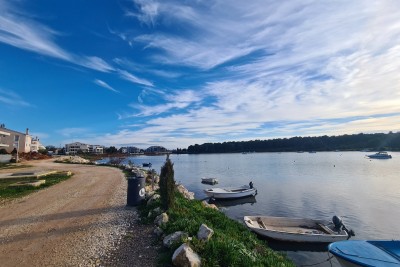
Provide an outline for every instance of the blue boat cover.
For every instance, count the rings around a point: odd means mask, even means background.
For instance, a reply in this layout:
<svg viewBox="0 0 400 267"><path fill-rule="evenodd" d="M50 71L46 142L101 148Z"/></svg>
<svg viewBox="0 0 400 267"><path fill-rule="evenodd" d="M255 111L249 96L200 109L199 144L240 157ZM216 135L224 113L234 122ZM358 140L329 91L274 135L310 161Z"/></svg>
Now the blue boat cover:
<svg viewBox="0 0 400 267"><path fill-rule="evenodd" d="M343 241L335 242L329 245L329 252L337 257L352 263L359 266L363 266L367 267L372 266L400 266L400 241L388 240L366 241L356 240L351 241Z"/></svg>

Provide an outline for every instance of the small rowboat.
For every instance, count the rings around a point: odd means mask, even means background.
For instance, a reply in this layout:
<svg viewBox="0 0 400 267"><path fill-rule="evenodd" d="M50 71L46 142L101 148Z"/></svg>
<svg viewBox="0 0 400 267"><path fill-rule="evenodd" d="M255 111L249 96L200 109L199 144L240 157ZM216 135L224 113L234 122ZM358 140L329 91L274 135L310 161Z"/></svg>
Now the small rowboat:
<svg viewBox="0 0 400 267"><path fill-rule="evenodd" d="M253 187L248 185L244 185L240 187L216 188L212 188L204 190L204 191L208 197L218 199L229 199L240 198L250 196L254 196L257 194L257 190Z"/></svg>
<svg viewBox="0 0 400 267"><path fill-rule="evenodd" d="M262 236L283 241L300 242L327 243L345 240L354 234L354 232L345 228L340 218L341 217L333 216L333 223L325 220L321 220L298 218L277 217L263 216L245 216L244 219L246 226L256 233Z"/></svg>
<svg viewBox="0 0 400 267"><path fill-rule="evenodd" d="M328 249L330 253L332 253L343 267L368 266L396 266L400 266L400 240L376 240L372 241L354 240L356 241L339 242L335 242L329 245Z"/></svg>
<svg viewBox="0 0 400 267"><path fill-rule="evenodd" d="M216 178L210 178L212 177L208 178L205 177L200 179L203 181L201 182L205 184L209 184L213 185L218 183L218 179Z"/></svg>

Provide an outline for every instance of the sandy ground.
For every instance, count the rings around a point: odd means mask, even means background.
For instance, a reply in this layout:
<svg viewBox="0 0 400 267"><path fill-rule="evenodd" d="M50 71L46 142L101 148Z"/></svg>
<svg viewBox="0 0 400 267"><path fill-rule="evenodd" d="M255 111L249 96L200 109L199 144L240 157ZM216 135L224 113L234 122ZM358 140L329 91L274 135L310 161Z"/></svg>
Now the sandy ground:
<svg viewBox="0 0 400 267"><path fill-rule="evenodd" d="M126 207L126 180L121 171L115 168L85 165L55 163L51 160L29 161L33 167L12 171L17 172L53 170L73 171L74 177L51 187L5 204L0 205L0 266L155 266L156 252L152 246L151 226L143 226L137 223L138 216L136 209L131 207ZM11 170L1 170L0 173L9 172Z"/></svg>

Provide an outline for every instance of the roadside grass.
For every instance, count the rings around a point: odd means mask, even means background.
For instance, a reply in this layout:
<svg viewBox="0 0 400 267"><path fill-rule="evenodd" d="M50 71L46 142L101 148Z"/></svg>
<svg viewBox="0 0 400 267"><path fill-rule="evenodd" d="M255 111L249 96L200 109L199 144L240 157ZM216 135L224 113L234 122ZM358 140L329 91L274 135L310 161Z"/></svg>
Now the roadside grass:
<svg viewBox="0 0 400 267"><path fill-rule="evenodd" d="M186 200L180 193L176 193L176 198L175 207L168 210L169 222L161 227L166 235L179 231L186 231L192 239L183 241L188 242L192 248L201 258L202 266L241 266L245 267L264 266L296 266L284 255L274 251L268 247L266 241L258 239L257 236L240 223L229 218L221 212L213 209L204 207L199 200ZM161 205L158 199L148 207L144 206L140 206L139 210L144 223L153 223L155 216L147 217L149 211ZM197 239L197 233L200 227L203 223L215 231L208 243ZM166 249L161 253L159 261L161 265L170 264L174 252L181 244L176 244L168 250Z"/></svg>
<svg viewBox="0 0 400 267"><path fill-rule="evenodd" d="M7 169L16 169L32 167L32 165L23 165L12 163L0 163L0 170Z"/></svg>
<svg viewBox="0 0 400 267"><path fill-rule="evenodd" d="M62 181L66 180L72 176L72 175L67 176L67 172L53 174L43 177L39 179L33 178L14 178L0 179L0 200L4 200L18 198L40 190L49 187ZM26 181L33 182L41 179L45 179L46 183L41 185L37 187L31 186L9 186L12 184L19 182L28 182Z"/></svg>

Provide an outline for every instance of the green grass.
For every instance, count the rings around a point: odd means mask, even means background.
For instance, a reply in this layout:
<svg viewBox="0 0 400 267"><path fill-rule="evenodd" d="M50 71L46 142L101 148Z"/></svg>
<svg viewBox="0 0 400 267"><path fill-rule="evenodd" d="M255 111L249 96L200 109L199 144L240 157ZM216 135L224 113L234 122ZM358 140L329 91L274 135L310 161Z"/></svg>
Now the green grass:
<svg viewBox="0 0 400 267"><path fill-rule="evenodd" d="M5 169L17 169L22 168L33 167L30 165L23 165L12 163L0 163L0 170Z"/></svg>
<svg viewBox="0 0 400 267"><path fill-rule="evenodd" d="M37 191L48 187L70 178L66 173L58 173L49 175L38 179L32 178L14 178L0 179L0 199L11 199L21 197ZM12 187L9 185L19 182L36 181L41 179L45 179L46 183L41 185L37 187L31 186L22 186Z"/></svg>
<svg viewBox="0 0 400 267"><path fill-rule="evenodd" d="M256 235L248 230L245 226L229 218L221 212L213 209L203 207L200 201L196 200L187 200L181 194L177 193L176 198L175 207L168 210L169 222L163 228L165 234L169 234L177 231L185 231L193 238L190 242L190 246L201 256L202 266L241 266L245 267L264 266L296 266L282 254L274 251L270 249L265 241L258 239ZM197 233L202 222L215 231L209 242L205 242L197 239ZM164 252L160 258L161 264L170 264L173 252L181 244L176 244L171 249ZM152 222L155 217L147 218L148 211L161 204L157 201L149 207L140 207L141 214L144 222Z"/></svg>

